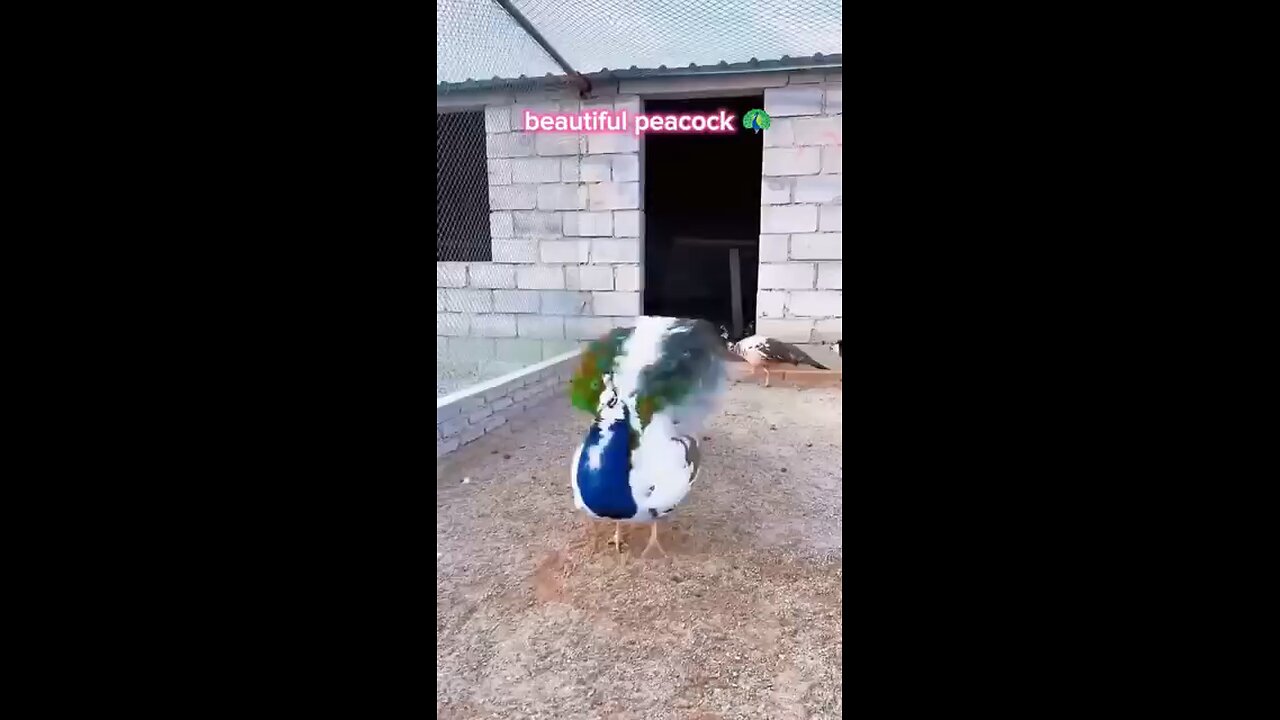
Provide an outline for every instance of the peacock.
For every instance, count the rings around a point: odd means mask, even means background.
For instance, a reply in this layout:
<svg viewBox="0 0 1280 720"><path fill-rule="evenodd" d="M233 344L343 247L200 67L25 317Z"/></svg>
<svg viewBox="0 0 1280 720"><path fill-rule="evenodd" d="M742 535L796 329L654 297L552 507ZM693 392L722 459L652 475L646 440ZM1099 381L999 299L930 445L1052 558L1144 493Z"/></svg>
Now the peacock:
<svg viewBox="0 0 1280 720"><path fill-rule="evenodd" d="M616 521L612 543L621 551L620 523L651 523L650 539L641 554L642 559L653 549L666 556L657 536L657 520L671 513L688 494L702 467L697 435L716 408L727 386L725 364L727 349L711 323L703 320L642 316L634 328L618 328L588 345L570 385L572 405L594 417L571 461L571 482L576 507L593 518Z"/></svg>
<svg viewBox="0 0 1280 720"><path fill-rule="evenodd" d="M723 336L729 350L752 366L752 376L758 368L765 372L765 388L770 386L770 368L785 364L798 366L802 364L825 370L830 369L815 360L798 347L778 340L760 335L753 335L735 343L729 343Z"/></svg>

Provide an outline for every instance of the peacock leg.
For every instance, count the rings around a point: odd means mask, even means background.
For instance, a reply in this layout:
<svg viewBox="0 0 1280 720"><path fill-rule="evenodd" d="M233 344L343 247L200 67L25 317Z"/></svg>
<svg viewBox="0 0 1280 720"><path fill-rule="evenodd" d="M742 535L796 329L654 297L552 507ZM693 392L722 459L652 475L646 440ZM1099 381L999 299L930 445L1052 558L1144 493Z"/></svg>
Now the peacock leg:
<svg viewBox="0 0 1280 720"><path fill-rule="evenodd" d="M762 366L766 377L765 387L770 387L770 375L769 370L767 366Z"/></svg>
<svg viewBox="0 0 1280 720"><path fill-rule="evenodd" d="M615 532L610 544L613 544L621 553L622 549L620 535L620 521L615 521Z"/></svg>
<svg viewBox="0 0 1280 720"><path fill-rule="evenodd" d="M658 525L656 521L651 524L651 534L648 542L640 557L644 558L651 548L656 548L666 558L667 554L658 541L657 532Z"/></svg>

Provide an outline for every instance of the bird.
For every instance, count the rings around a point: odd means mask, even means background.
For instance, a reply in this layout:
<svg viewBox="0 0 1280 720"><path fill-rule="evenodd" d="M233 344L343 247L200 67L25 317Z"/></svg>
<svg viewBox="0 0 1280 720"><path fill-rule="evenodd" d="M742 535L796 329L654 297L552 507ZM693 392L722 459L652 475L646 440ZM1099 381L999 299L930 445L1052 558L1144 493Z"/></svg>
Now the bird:
<svg viewBox="0 0 1280 720"><path fill-rule="evenodd" d="M571 460L570 475L576 508L594 519L615 521L612 543L621 552L621 523L650 523L650 538L640 555L643 559L654 549L667 556L658 539L658 520L670 514L687 496L703 465L697 435L716 409L728 384L724 363L729 353L713 325L706 321L642 315L634 328L618 328L587 346L570 385L572 406L594 416Z"/></svg>
<svg viewBox="0 0 1280 720"><path fill-rule="evenodd" d="M763 370L766 378L765 387L770 386L770 376L769 367L781 364L808 365L825 370L830 369L815 360L802 350L795 346L776 339L760 335L753 335L735 343L728 344L728 349L752 366L752 376L758 368Z"/></svg>

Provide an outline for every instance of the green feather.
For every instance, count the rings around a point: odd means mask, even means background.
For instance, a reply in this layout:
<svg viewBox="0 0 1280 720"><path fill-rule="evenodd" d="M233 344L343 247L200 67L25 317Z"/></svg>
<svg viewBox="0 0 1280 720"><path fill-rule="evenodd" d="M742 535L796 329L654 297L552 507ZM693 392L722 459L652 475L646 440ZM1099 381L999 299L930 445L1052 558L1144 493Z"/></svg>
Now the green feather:
<svg viewBox="0 0 1280 720"><path fill-rule="evenodd" d="M605 375L613 372L615 359L620 354L622 345L632 332L632 328L617 328L597 340L591 342L584 351L578 368L570 383L570 398L573 406L594 416L598 414L599 398L604 386L602 381Z"/></svg>

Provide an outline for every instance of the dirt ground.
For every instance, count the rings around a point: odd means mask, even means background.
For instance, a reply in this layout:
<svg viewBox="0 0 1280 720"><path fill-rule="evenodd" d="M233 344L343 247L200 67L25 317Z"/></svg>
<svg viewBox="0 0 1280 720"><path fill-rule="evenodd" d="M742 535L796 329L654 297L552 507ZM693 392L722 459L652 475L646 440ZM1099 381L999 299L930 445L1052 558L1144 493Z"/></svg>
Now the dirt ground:
<svg viewBox="0 0 1280 720"><path fill-rule="evenodd" d="M593 523L574 509L568 465L585 431L589 418L560 401L548 405L545 415L483 438L444 459L437 467L437 716L441 718L613 718L637 720L759 718L841 718L842 711L841 390L769 388L740 383L731 387L722 411L702 434L703 469L688 498L658 529L669 558L638 558L649 533L647 525L626 526L623 554L606 545L613 523Z"/></svg>

